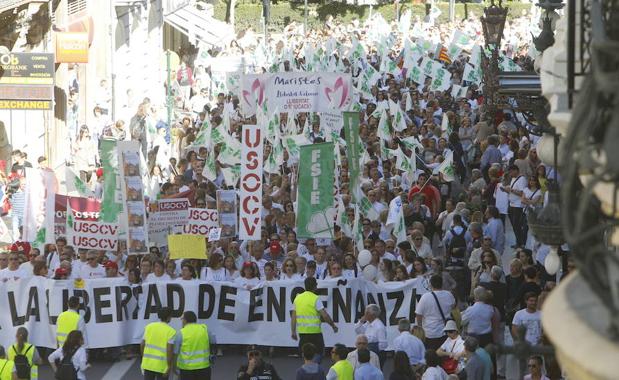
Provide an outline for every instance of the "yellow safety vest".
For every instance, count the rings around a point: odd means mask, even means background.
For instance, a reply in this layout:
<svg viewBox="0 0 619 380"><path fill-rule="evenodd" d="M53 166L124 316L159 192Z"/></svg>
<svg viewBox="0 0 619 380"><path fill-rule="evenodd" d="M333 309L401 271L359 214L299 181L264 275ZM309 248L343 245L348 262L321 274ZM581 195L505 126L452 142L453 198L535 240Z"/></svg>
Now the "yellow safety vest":
<svg viewBox="0 0 619 380"><path fill-rule="evenodd" d="M174 338L176 331L166 323L162 322L154 322L146 325L144 332L144 340L145 346L142 361L141 368L147 370L159 373L165 373L168 371L167 352L167 348L168 342Z"/></svg>
<svg viewBox="0 0 619 380"><path fill-rule="evenodd" d="M38 380L38 366L34 365L33 362L34 350L36 349L33 345L26 343L24 346L22 351L18 351L17 343L11 346L8 351L8 358L10 361L14 361L16 355L21 354L25 355L31 368L31 375L30 380ZM29 347L33 347L30 350Z"/></svg>
<svg viewBox="0 0 619 380"><path fill-rule="evenodd" d="M348 360L344 359L337 362L331 367L337 375L337 380L353 380L354 373L354 369Z"/></svg>
<svg viewBox="0 0 619 380"><path fill-rule="evenodd" d="M0 359L0 380L12 380L13 370L14 364L12 361L5 359Z"/></svg>
<svg viewBox="0 0 619 380"><path fill-rule="evenodd" d="M297 332L300 334L317 334L321 333L321 325L320 316L315 306L316 300L320 297L314 293L309 291L305 291L294 298L294 303L296 314Z"/></svg>
<svg viewBox="0 0 619 380"><path fill-rule="evenodd" d="M191 323L183 327L180 331L182 338L182 342L177 361L178 368L184 370L197 370L207 368L210 366L209 358L210 354L210 345L207 326L202 324Z"/></svg>
<svg viewBox="0 0 619 380"><path fill-rule="evenodd" d="M62 347L67 338L67 337L70 332L78 329L78 327L80 316L76 311L70 309L63 312L58 316L57 323L57 331L56 335L59 348Z"/></svg>

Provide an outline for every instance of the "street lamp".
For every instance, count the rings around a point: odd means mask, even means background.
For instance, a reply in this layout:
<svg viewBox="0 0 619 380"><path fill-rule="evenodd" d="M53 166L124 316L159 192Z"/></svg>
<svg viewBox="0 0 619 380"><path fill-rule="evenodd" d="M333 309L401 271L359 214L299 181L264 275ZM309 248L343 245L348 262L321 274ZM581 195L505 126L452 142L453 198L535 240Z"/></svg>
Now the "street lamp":
<svg viewBox="0 0 619 380"><path fill-rule="evenodd" d="M498 76L499 72L498 61L498 53L507 16L508 9L502 6L502 2L499 0L498 7L493 0L490 6L484 8L484 15L481 19L485 43L485 48L491 52L491 58L482 53L483 84L484 104L490 120L494 123L496 112L496 103L495 99L498 88Z"/></svg>
<svg viewBox="0 0 619 380"><path fill-rule="evenodd" d="M542 21L542 30L539 36L532 36L535 47L537 51L542 52L547 48L553 45L555 41L554 38L554 31L552 25L552 20L551 15L558 17L555 11L564 7L563 0L540 0L536 5L544 10L544 13Z"/></svg>

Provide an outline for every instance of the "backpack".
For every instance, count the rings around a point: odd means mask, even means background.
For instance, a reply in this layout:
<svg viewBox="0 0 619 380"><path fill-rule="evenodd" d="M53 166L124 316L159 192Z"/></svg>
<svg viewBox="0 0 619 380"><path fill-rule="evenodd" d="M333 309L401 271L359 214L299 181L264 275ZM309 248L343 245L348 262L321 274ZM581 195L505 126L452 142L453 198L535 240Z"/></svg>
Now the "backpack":
<svg viewBox="0 0 619 380"><path fill-rule="evenodd" d="M72 359L77 350L75 350L69 355L65 355L61 361L57 361L57 370L55 374L55 380L78 380L77 374L77 370L73 364Z"/></svg>
<svg viewBox="0 0 619 380"><path fill-rule="evenodd" d="M448 248L450 253L452 257L463 259L465 255L466 251L466 246L467 248L465 237L466 230L463 227L461 234L457 234L452 227L450 230L452 237Z"/></svg>
<svg viewBox="0 0 619 380"><path fill-rule="evenodd" d="M34 347L31 345L22 353L18 353L14 344L12 347L15 353L14 361L14 365L16 370L17 377L21 379L31 379L31 365L26 355Z"/></svg>

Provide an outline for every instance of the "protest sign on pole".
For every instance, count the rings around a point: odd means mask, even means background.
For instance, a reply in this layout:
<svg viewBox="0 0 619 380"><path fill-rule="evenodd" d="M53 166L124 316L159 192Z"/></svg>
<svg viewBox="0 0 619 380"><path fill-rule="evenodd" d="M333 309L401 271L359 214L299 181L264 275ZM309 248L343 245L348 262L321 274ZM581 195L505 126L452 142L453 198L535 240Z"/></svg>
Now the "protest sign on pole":
<svg viewBox="0 0 619 380"><path fill-rule="evenodd" d="M46 229L51 229L54 235L53 242L59 237L67 237L67 232L66 228L67 220L67 203L70 198L74 198L73 202L77 202L78 205L73 207L73 212L76 213L85 210L86 216L91 218L94 220L100 220L101 203L99 199L91 198L71 197L60 194L55 194L54 211L50 222L47 222ZM80 218L83 216L80 213Z"/></svg>
<svg viewBox="0 0 619 380"><path fill-rule="evenodd" d="M221 234L221 238L226 238L235 237L237 234L237 196L235 190L217 190L217 209L219 217L219 225L222 230Z"/></svg>
<svg viewBox="0 0 619 380"><path fill-rule="evenodd" d="M24 191L25 191L24 208L22 226L22 240L36 243L40 245L44 244L46 239L45 223L46 219L46 207L51 203L47 201L48 197L53 198L55 193L57 193L57 182L53 171L40 169L26 168L26 181Z"/></svg>
<svg viewBox="0 0 619 380"><path fill-rule="evenodd" d="M7 347L13 343L18 327L25 326L29 331L29 342L39 347L56 348L56 321L71 296L77 296L81 302L80 313L83 317L88 348L118 347L141 342L145 325L158 320L157 312L162 307L168 307L173 311L172 328L182 328L180 316L186 311L193 311L201 324L207 324L217 335L219 344L253 344L284 347L296 347L298 342L291 340L289 327L294 298L303 291L303 281L271 281L261 284L250 290L232 282L178 281L145 282L136 286L128 285L125 278L107 278L83 281L79 289L73 281L58 281L36 276L16 281L12 280L0 285L0 310L7 311L0 314L0 344ZM423 276L405 281L386 282L379 285L362 279L319 280L318 284L321 301L339 329L338 333L325 334L326 345L342 342L353 342L355 338L355 322L362 317L366 304L378 304L381 312L378 317L387 327L387 341L392 342L399 333L397 328L400 318L414 319L416 303L420 295L427 292L427 281Z"/></svg>
<svg viewBox="0 0 619 380"><path fill-rule="evenodd" d="M257 107L262 107L266 102L269 110L278 108L281 112L325 112L347 110L352 101L352 79L350 74L321 72L279 72L267 74L243 75L241 83L241 100L242 106L246 113L254 114Z"/></svg>
<svg viewBox="0 0 619 380"><path fill-rule="evenodd" d="M119 215L123 209L122 202L122 196L120 192L120 185L118 179L118 157L116 148L117 140L100 139L100 157L103 169L103 176L104 180L103 187L103 194L101 214L101 221L108 223L116 223Z"/></svg>
<svg viewBox="0 0 619 380"><path fill-rule="evenodd" d="M240 192L239 235L240 240L259 240L261 231L262 201L263 150L263 139L261 126L257 125L244 125L242 135L242 153Z"/></svg>
<svg viewBox="0 0 619 380"><path fill-rule="evenodd" d="M180 228L180 233L188 235L193 235L208 236L208 235L212 229L219 228L219 216L218 211L214 209L194 208L190 208L188 220L186 224Z"/></svg>
<svg viewBox="0 0 619 380"><path fill-rule="evenodd" d="M67 197L66 220L67 244L79 249L92 249L116 252L118 245L118 224L114 223L107 223L99 221L99 202L91 198Z"/></svg>
<svg viewBox="0 0 619 380"><path fill-rule="evenodd" d="M144 197L144 187L141 173L145 168L142 167L141 152L141 147L139 141L119 141L117 146L122 199L124 204L126 219L119 221L119 225L127 226L127 233L126 237L128 254L144 254L148 252L148 237L146 225L146 209Z"/></svg>
<svg viewBox="0 0 619 380"><path fill-rule="evenodd" d="M300 152L298 198L297 235L302 238L333 238L333 232L334 222L337 210L334 206L334 165L333 142L301 146Z"/></svg>
<svg viewBox="0 0 619 380"><path fill-rule="evenodd" d="M188 223L190 202L187 198L173 198L169 199L161 199L152 204L148 222L148 231L149 241L160 247L167 245L167 235L174 231L174 229L180 226L184 226Z"/></svg>
<svg viewBox="0 0 619 380"><path fill-rule="evenodd" d="M346 141L348 149L347 153L350 185L350 189L355 189L358 184L358 180L360 175L360 155L361 143L359 135L359 112L343 112L343 119ZM360 201L358 199L352 198L356 202ZM355 196L354 190L352 194L354 198Z"/></svg>

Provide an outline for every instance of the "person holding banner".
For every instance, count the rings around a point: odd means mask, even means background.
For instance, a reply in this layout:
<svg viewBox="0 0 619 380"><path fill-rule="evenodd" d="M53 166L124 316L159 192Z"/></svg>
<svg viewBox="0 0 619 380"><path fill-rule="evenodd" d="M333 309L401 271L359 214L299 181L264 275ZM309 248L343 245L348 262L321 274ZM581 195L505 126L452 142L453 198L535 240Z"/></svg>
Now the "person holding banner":
<svg viewBox="0 0 619 380"><path fill-rule="evenodd" d="M174 348L176 332L169 324L172 313L171 309L164 307L158 311L159 322L153 322L148 324L145 328L141 345L142 361L141 365L144 375L144 380L167 380L170 372L174 365L173 356L174 358Z"/></svg>
<svg viewBox="0 0 619 380"><path fill-rule="evenodd" d="M309 277L304 280L305 291L294 298L291 319L291 336L293 340L299 340L300 351L304 344L311 343L315 345L317 349L316 362L320 364L324 350L324 341L321 328L321 318L329 324L335 333L338 333L338 328L324 308L319 296L316 294L317 288L317 280L313 277ZM342 359L347 359L345 354Z"/></svg>

